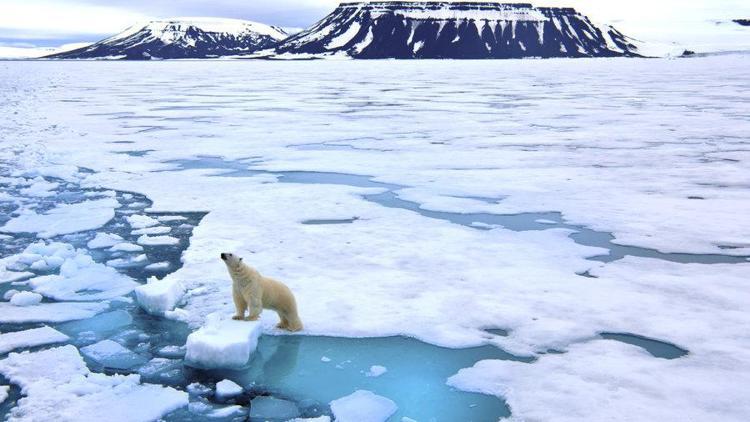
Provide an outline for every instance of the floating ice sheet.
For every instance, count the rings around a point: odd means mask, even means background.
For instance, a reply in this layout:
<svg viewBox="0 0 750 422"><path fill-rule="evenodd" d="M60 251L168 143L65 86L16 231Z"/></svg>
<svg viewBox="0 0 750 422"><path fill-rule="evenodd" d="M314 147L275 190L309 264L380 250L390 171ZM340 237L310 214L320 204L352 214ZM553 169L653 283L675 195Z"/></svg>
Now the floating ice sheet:
<svg viewBox="0 0 750 422"><path fill-rule="evenodd" d="M8 358L0 361L0 372L12 382L19 385L26 396L11 410L11 420L104 420L120 422L149 422L188 404L188 394L171 388L146 384L142 384L138 375L124 376L120 375L108 376L90 372L75 347L65 346L34 353L11 354Z"/></svg>
<svg viewBox="0 0 750 422"><path fill-rule="evenodd" d="M108 304L96 302L86 303L43 303L35 306L25 307L17 307L4 302L0 304L0 323L20 323L43 322L60 322L84 319L92 317L108 308Z"/></svg>
<svg viewBox="0 0 750 422"><path fill-rule="evenodd" d="M50 327L44 325L44 327L15 332L0 334L0 355L21 347L25 348L54 343L59 343L68 341L69 337Z"/></svg>
<svg viewBox="0 0 750 422"><path fill-rule="evenodd" d="M385 422L397 409L395 403L389 399L365 390L358 390L350 395L333 401L329 404L333 413L336 421L345 422Z"/></svg>
<svg viewBox="0 0 750 422"><path fill-rule="evenodd" d="M117 200L112 198L106 198L97 200L91 200L73 204L62 204L44 213L27 212L9 220L0 230L11 233L37 233L39 238L49 238L60 235L85 231L100 228L112 219L115 214L114 209L120 206Z"/></svg>

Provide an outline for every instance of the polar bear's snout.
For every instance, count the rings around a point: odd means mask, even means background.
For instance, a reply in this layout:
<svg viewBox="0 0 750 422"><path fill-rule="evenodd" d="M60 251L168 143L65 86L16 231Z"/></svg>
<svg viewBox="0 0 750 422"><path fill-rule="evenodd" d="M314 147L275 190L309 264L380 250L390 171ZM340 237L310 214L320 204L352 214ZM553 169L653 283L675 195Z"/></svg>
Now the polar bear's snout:
<svg viewBox="0 0 750 422"><path fill-rule="evenodd" d="M223 260L228 267L233 268L242 263L243 259L240 257L232 253L225 252L220 254L221 259Z"/></svg>

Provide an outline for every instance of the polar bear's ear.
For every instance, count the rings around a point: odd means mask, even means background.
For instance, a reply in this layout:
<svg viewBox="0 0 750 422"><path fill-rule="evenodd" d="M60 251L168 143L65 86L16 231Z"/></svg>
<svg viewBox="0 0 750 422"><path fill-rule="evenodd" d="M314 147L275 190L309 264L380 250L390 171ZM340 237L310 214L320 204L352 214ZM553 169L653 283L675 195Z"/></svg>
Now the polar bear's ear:
<svg viewBox="0 0 750 422"><path fill-rule="evenodd" d="M239 262L242 262L243 260L243 258L241 258L240 257Z"/></svg>

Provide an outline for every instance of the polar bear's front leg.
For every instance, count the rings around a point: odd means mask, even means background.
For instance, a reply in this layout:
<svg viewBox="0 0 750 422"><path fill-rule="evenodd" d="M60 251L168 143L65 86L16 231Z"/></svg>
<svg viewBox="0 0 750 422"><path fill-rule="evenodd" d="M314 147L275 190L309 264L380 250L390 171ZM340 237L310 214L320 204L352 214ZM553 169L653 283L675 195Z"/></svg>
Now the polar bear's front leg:
<svg viewBox="0 0 750 422"><path fill-rule="evenodd" d="M258 319L262 311L262 302L260 298L255 295L250 298L249 310L249 314L246 320L253 321Z"/></svg>
<svg viewBox="0 0 750 422"><path fill-rule="evenodd" d="M235 306L236 310L236 314L231 318L234 320L244 320L245 309L247 308L247 304L241 294L235 290L233 290L233 299Z"/></svg>

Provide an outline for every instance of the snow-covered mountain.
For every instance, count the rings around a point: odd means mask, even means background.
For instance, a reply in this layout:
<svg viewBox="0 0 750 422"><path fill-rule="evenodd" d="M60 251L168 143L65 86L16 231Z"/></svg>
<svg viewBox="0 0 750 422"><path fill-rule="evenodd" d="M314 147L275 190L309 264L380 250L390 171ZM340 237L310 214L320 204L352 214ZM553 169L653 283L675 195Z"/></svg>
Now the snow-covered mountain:
<svg viewBox="0 0 750 422"><path fill-rule="evenodd" d="M597 26L588 18L571 8L534 7L530 4L509 4L490 2L469 3L445 1L380 1L370 2L342 3L330 14L309 29L288 38L275 47L275 53L283 55L345 55L357 58L446 58L467 59L544 57L610 57L639 55L635 42L610 26Z"/></svg>
<svg viewBox="0 0 750 422"><path fill-rule="evenodd" d="M178 58L203 58L242 54L269 47L288 36L281 28L254 22L232 19L200 18L176 18L165 20L158 20L135 25L118 34L83 48L47 56L49 58L77 59L100 58L146 59L153 58L173 59Z"/></svg>

